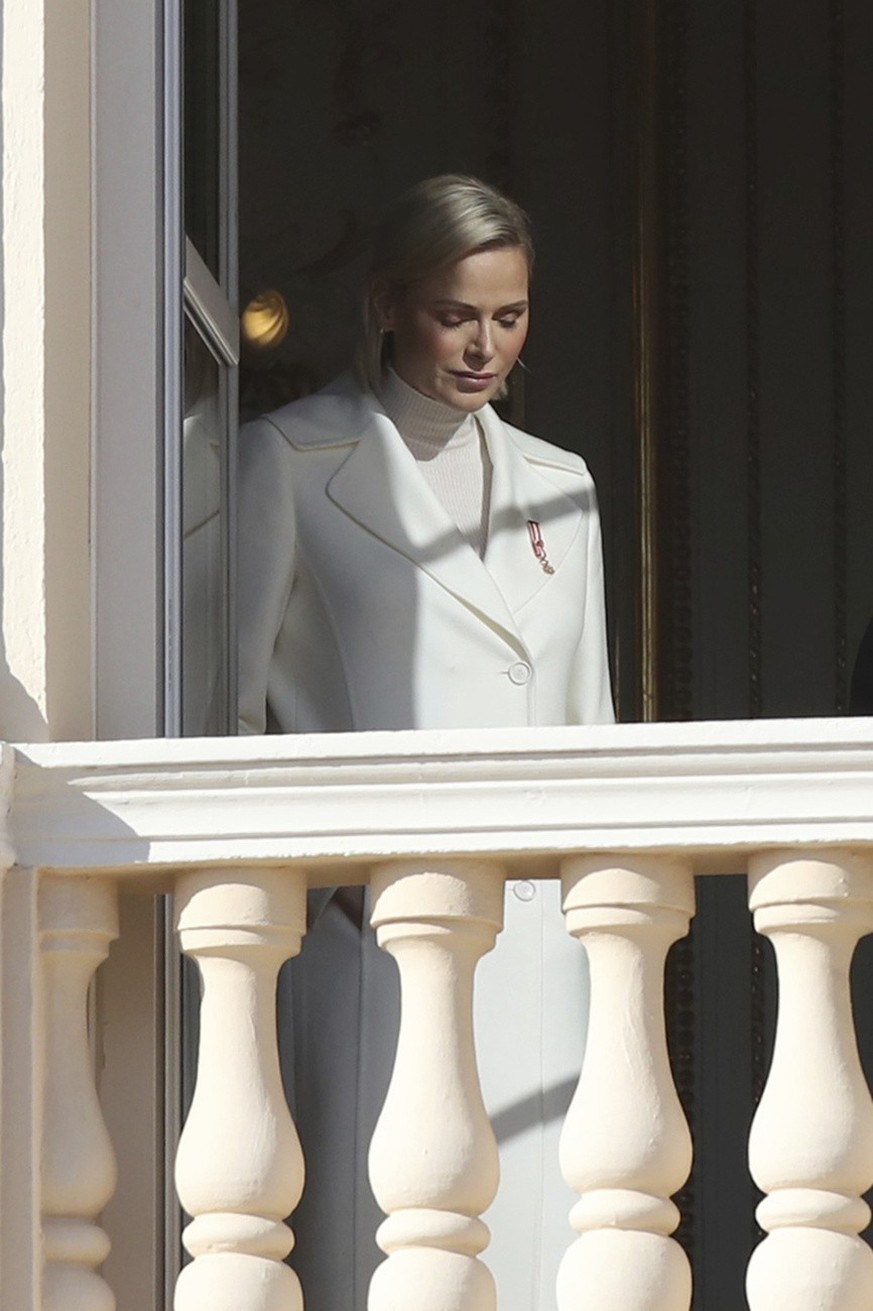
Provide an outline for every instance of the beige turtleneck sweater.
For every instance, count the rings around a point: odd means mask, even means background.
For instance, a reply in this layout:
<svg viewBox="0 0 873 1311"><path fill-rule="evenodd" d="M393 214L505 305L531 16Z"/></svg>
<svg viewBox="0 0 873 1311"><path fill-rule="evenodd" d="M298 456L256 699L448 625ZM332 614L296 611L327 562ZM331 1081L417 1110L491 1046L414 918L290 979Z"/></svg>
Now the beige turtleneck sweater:
<svg viewBox="0 0 873 1311"><path fill-rule="evenodd" d="M466 539L481 558L486 548L490 501L492 466L482 430L474 414L466 414L420 393L401 379L394 370L388 369L378 398L394 423L431 489Z"/></svg>

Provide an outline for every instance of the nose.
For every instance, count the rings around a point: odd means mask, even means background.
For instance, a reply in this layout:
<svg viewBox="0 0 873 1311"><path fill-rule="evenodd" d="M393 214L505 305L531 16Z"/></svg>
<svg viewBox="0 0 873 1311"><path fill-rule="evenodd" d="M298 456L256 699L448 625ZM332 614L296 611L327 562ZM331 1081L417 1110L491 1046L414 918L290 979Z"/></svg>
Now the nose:
<svg viewBox="0 0 873 1311"><path fill-rule="evenodd" d="M467 346L467 352L470 357L480 362L486 362L492 358L494 351L490 324L486 318L476 323L474 332Z"/></svg>

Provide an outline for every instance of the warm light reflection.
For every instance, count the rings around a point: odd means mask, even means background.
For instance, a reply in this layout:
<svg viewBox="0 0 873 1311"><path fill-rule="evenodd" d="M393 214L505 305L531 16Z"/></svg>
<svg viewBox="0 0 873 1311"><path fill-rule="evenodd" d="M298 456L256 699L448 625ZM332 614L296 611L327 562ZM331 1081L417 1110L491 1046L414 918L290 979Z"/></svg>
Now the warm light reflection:
<svg viewBox="0 0 873 1311"><path fill-rule="evenodd" d="M290 317L287 305L281 293L273 289L262 291L249 302L241 314L241 331L244 342L250 347L256 350L269 350L278 346L287 334L290 323Z"/></svg>

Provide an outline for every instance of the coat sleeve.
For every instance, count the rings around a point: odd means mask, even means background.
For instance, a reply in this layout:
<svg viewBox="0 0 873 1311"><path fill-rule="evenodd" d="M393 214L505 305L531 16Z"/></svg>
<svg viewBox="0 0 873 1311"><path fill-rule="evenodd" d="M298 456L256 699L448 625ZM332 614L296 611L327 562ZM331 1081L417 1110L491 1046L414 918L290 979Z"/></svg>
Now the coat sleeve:
<svg viewBox="0 0 873 1311"><path fill-rule="evenodd" d="M244 425L239 436L237 559L239 706L239 733L248 734L264 733L266 725L268 679L275 644L286 611L294 580L295 524L290 449L280 431L266 418Z"/></svg>
<svg viewBox="0 0 873 1311"><path fill-rule="evenodd" d="M615 719L612 697L607 642L604 576L601 532L595 492L591 483L588 511L587 571L584 619L581 639L575 655L569 691L568 722L580 724L612 723Z"/></svg>

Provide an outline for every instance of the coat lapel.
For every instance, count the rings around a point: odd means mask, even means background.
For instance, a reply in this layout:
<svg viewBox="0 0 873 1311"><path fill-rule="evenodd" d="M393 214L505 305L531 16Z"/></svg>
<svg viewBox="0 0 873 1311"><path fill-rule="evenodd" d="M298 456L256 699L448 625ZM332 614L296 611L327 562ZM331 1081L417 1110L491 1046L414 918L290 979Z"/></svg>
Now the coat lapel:
<svg viewBox="0 0 873 1311"><path fill-rule="evenodd" d="M547 466L539 467L525 456L508 429L489 406L480 413L493 468L488 541L484 563L500 590L511 612L515 614L553 578L534 551L528 526L531 521L538 525L548 564L557 572L581 526L579 507L549 478Z"/></svg>
<svg viewBox="0 0 873 1311"><path fill-rule="evenodd" d="M327 494L334 503L366 530L409 559L468 607L501 629L514 648L524 651L523 644L501 590L439 502L416 466L416 461L385 414L373 410L355 445L328 483Z"/></svg>

